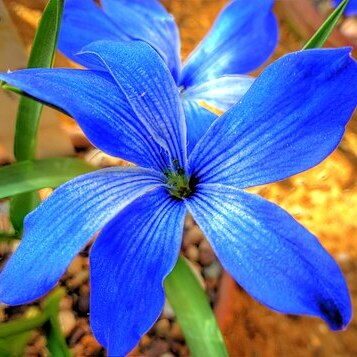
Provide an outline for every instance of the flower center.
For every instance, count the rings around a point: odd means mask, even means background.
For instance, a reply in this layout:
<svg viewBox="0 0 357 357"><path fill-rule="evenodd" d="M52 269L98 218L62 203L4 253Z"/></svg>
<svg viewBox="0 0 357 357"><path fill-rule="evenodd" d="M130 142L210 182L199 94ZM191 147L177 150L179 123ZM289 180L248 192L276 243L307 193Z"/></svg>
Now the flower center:
<svg viewBox="0 0 357 357"><path fill-rule="evenodd" d="M168 190L173 197L180 199L190 196L194 192L193 181L185 173L184 169L176 166L175 170L171 169L164 173L167 178L167 183L169 187Z"/></svg>

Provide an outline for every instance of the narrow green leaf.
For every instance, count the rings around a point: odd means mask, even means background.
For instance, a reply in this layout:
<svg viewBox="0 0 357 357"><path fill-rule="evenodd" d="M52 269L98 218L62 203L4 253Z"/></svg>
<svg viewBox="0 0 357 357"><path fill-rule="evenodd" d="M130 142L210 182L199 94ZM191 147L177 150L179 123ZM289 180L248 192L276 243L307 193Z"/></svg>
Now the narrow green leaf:
<svg viewBox="0 0 357 357"><path fill-rule="evenodd" d="M228 355L222 336L211 308L206 295L193 271L191 269L185 259L180 257L174 269L164 282L165 291L168 299L175 312L179 324L183 331L187 343L193 357L227 357Z"/></svg>
<svg viewBox="0 0 357 357"><path fill-rule="evenodd" d="M40 195L36 192L25 192L11 197L10 204L10 217L11 223L15 231L22 234L23 226L23 222L26 215L37 207L41 202Z"/></svg>
<svg viewBox="0 0 357 357"><path fill-rule="evenodd" d="M60 25L62 16L64 0L50 0L44 11L34 40L28 64L28 68L48 68L52 66L58 38L58 32ZM14 151L15 156L18 161L22 160L33 159L36 148L37 134L40 116L43 105L27 97L22 97L20 101L18 114L17 117L15 138Z"/></svg>
<svg viewBox="0 0 357 357"><path fill-rule="evenodd" d="M17 234L13 234L4 232L0 232L0 242L12 242L12 241L20 239L20 238Z"/></svg>
<svg viewBox="0 0 357 357"><path fill-rule="evenodd" d="M25 332L20 334L9 337L8 338L0 339L0 356L3 357L20 357L25 356L24 350L31 336L31 332Z"/></svg>
<svg viewBox="0 0 357 357"><path fill-rule="evenodd" d="M0 356L9 357L21 357L25 355L24 351L28 341L31 336L31 329L28 329L29 325L31 327L34 322L37 323L42 321L45 317L43 316L36 320L33 320L34 317L38 317L43 313L36 307L29 307L26 311L24 317L19 319L15 321L15 324L11 323L5 323L3 324L5 328L15 329L15 331L25 329L25 331L18 334L11 335L4 338L0 338Z"/></svg>
<svg viewBox="0 0 357 357"><path fill-rule="evenodd" d="M6 166L0 167L0 198L10 197L16 194L28 192L48 187L54 188L79 175L96 170L94 167L79 159L73 158L50 158L41 160L19 162Z"/></svg>
<svg viewBox="0 0 357 357"><path fill-rule="evenodd" d="M45 301L43 311L37 311L29 317L30 316L23 317L16 320L0 324L0 353L1 351L1 343L9 339L15 341L18 337L22 336L22 340L17 341L22 343L25 336L23 334L38 328L44 327L47 334L48 332L49 334L51 342L50 351L52 356L57 356L70 357L71 355L61 331L58 319L59 305L61 300L65 293L64 288L57 288L47 296Z"/></svg>
<svg viewBox="0 0 357 357"><path fill-rule="evenodd" d="M52 104L41 100L37 98L33 97L20 89L11 85L10 85L3 81L1 81L0 84L1 88L12 92L18 94L27 98L32 99L37 102L47 106L63 113L69 116L71 116L70 114L63 109Z"/></svg>
<svg viewBox="0 0 357 357"><path fill-rule="evenodd" d="M336 8L328 18L312 37L305 45L302 50L317 48L321 48L333 30L336 25L343 14L346 7L349 1L350 0L343 0Z"/></svg>
<svg viewBox="0 0 357 357"><path fill-rule="evenodd" d="M6 338L24 333L40 327L48 320L49 316L44 312L40 312L34 316L30 317L25 317L19 318L15 320L0 324L0 338Z"/></svg>
<svg viewBox="0 0 357 357"><path fill-rule="evenodd" d="M54 293L51 299L47 301L44 309L46 313L49 317L48 321L44 324L44 330L46 334L48 350L49 350L51 356L71 357L71 354L66 343L65 338L62 332L58 318L59 308L59 303L65 292L63 288L58 288Z"/></svg>
<svg viewBox="0 0 357 357"><path fill-rule="evenodd" d="M57 315L52 315L49 320L44 326L45 334L46 332L47 346L51 356L71 357L72 355L66 343L66 341L61 329L60 326Z"/></svg>
<svg viewBox="0 0 357 357"><path fill-rule="evenodd" d="M1 88L5 89L20 95L25 95L23 91L22 90L18 88L8 84L4 81L0 81L0 84Z"/></svg>
<svg viewBox="0 0 357 357"><path fill-rule="evenodd" d="M28 68L37 68L41 67L48 68L52 66L57 45L58 35L62 17L64 0L50 0L47 5L44 11L37 31L33 43L28 64ZM14 154L17 161L30 160L34 158L36 150L38 128L43 105L37 101L26 97L22 96L19 103L19 107L17 115L15 136L14 143ZM14 197L11 203L13 207L10 211L10 219L16 231L22 231L24 217L32 210L36 207L36 203L41 202L37 192L29 192L24 195Z"/></svg>

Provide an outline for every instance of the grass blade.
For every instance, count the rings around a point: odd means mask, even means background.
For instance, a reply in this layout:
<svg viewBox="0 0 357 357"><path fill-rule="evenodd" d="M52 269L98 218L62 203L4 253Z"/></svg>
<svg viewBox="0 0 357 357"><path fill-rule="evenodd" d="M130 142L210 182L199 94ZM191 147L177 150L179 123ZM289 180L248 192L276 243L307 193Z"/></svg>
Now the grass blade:
<svg viewBox="0 0 357 357"><path fill-rule="evenodd" d="M349 1L350 0L343 0L336 8L328 18L312 37L305 45L302 50L317 48L321 48L335 27L339 20L343 14L346 7Z"/></svg>
<svg viewBox="0 0 357 357"><path fill-rule="evenodd" d="M164 284L166 295L177 316L178 322L182 330L193 357L229 357L220 331L206 295L197 278L184 258L180 257L174 269L166 279Z"/></svg>
<svg viewBox="0 0 357 357"><path fill-rule="evenodd" d="M20 194L33 191L47 187L54 188L79 175L89 172L94 171L94 167L79 159L73 158L51 158L40 160L18 162L11 165L0 167L0 198L10 197L16 194Z"/></svg>

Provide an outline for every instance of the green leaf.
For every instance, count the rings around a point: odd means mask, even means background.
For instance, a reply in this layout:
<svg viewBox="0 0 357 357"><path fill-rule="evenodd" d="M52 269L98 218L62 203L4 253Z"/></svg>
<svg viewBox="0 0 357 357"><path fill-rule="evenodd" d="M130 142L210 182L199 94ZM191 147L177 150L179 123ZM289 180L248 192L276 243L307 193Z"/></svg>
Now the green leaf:
<svg viewBox="0 0 357 357"><path fill-rule="evenodd" d="M34 316L28 317L22 317L15 320L0 324L0 339L6 338L24 333L40 327L47 321L49 317L46 312L37 312Z"/></svg>
<svg viewBox="0 0 357 357"><path fill-rule="evenodd" d="M57 45L58 35L62 17L64 0L50 0L47 5L44 11L33 42L28 64L28 68L39 68L41 67L48 68L52 66ZM22 96L19 103L19 107L17 115L14 145L14 154L17 161L29 160L34 158L36 150L38 128L43 105L33 99ZM17 196L11 201L10 219L16 231L21 232L22 230L24 217L32 210L36 207L40 200L37 192L29 192L24 195Z"/></svg>
<svg viewBox="0 0 357 357"><path fill-rule="evenodd" d="M6 83L7 82L1 81L0 82L0 87L4 89L12 92L30 99L32 99L37 102L47 106L61 112L62 113L66 115L71 116L70 114L60 107L54 105L45 101L39 99L32 96L18 88Z"/></svg>
<svg viewBox="0 0 357 357"><path fill-rule="evenodd" d="M0 356L3 357L21 357L25 355L24 351L29 339L31 336L31 332L26 332L17 335L2 339L0 339Z"/></svg>
<svg viewBox="0 0 357 357"><path fill-rule="evenodd" d="M165 291L168 299L175 312L179 324L182 330L193 357L227 357L228 355L222 336L211 308L206 295L199 282L195 274L191 269L185 259L180 257L174 269L164 282Z"/></svg>
<svg viewBox="0 0 357 357"><path fill-rule="evenodd" d="M21 95L25 95L25 94L22 90L18 88L8 84L4 81L0 81L0 85L2 89L8 90L14 93Z"/></svg>
<svg viewBox="0 0 357 357"><path fill-rule="evenodd" d="M28 68L48 68L52 66L53 61L57 44L58 34L62 16L64 0L50 0L43 13L32 47L28 64ZM18 161L30 159L33 159L36 150L37 134L41 112L43 105L27 97L22 97L20 101L16 125L14 152L15 156Z"/></svg>
<svg viewBox="0 0 357 357"><path fill-rule="evenodd" d="M9 233L5 232L0 232L0 243L3 242L3 243L12 242L15 240L17 240L21 238L16 234Z"/></svg>
<svg viewBox="0 0 357 357"><path fill-rule="evenodd" d="M317 48L321 48L329 36L336 25L343 14L346 7L349 1L350 0L343 0L336 8L328 18L312 37L305 45L302 50Z"/></svg>
<svg viewBox="0 0 357 357"><path fill-rule="evenodd" d="M23 222L26 215L37 207L41 202L40 195L36 192L28 192L22 193L11 197L10 204L10 220L13 227L16 232L22 233L23 227Z"/></svg>
<svg viewBox="0 0 357 357"><path fill-rule="evenodd" d="M50 158L41 160L27 161L18 162L7 166L0 167L0 198L10 197L17 194L34 191L45 187L54 188L79 175L96 170L94 167L79 159L73 158Z"/></svg>
<svg viewBox="0 0 357 357"><path fill-rule="evenodd" d="M66 341L61 329L57 314L51 316L48 322L44 325L44 329L46 334L47 346L51 356L55 356L68 357L72 356L72 355L66 343Z"/></svg>
<svg viewBox="0 0 357 357"><path fill-rule="evenodd" d="M58 318L59 308L60 301L64 294L65 293L63 288L58 288L55 292L51 299L46 302L45 309L46 313L49 317L48 321L44 324L44 330L46 334L48 350L49 350L51 356L71 357L71 354L66 343L65 338L62 332Z"/></svg>
<svg viewBox="0 0 357 357"><path fill-rule="evenodd" d="M43 311L40 311L36 308L32 308L31 316L22 317L15 320L0 324L0 353L3 353L3 347L6 347L5 342L9 343L12 342L24 345L27 341L27 333L37 328L44 327L48 338L48 346L52 356L60 356L67 357L71 356L60 327L58 319L59 305L61 300L65 293L64 288L57 288L47 296L45 301ZM10 356L18 356L15 354L10 354ZM20 356L23 354L17 354Z"/></svg>
<svg viewBox="0 0 357 357"><path fill-rule="evenodd" d="M5 331L6 337L0 339L0 356L9 357L21 357L25 355L24 350L31 335L31 331L33 326L40 327L42 322L46 319L45 315L36 307L30 307L25 311L25 316L17 320L6 323L0 324L1 331ZM11 335L6 335L7 332L14 333Z"/></svg>

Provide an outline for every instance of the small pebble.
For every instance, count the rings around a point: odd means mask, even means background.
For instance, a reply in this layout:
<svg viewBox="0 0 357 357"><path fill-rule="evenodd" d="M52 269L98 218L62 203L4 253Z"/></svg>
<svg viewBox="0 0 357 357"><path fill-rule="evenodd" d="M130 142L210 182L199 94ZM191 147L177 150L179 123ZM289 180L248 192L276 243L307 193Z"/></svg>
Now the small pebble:
<svg viewBox="0 0 357 357"><path fill-rule="evenodd" d="M341 252L337 254L336 258L337 262L341 264L346 263L350 261L350 255L346 252Z"/></svg>
<svg viewBox="0 0 357 357"><path fill-rule="evenodd" d="M175 313L172 307L167 299L166 298L164 307L163 309L162 316L169 319L173 319L175 317Z"/></svg>
<svg viewBox="0 0 357 357"><path fill-rule="evenodd" d="M68 337L69 335L75 327L76 325L76 320L74 315L72 311L68 310L64 310L60 311L58 316L61 327L61 329L65 337Z"/></svg>
<svg viewBox="0 0 357 357"><path fill-rule="evenodd" d="M188 214L185 219L184 225L184 229L187 230L191 229L195 224L193 218L190 214Z"/></svg>
<svg viewBox="0 0 357 357"><path fill-rule="evenodd" d="M79 344L76 344L72 349L71 347L72 355L75 357L84 356L84 349L83 345Z"/></svg>
<svg viewBox="0 0 357 357"><path fill-rule="evenodd" d="M180 356L188 356L190 355L188 349L188 347L184 344L179 342L173 341L171 346L171 350L176 354Z"/></svg>
<svg viewBox="0 0 357 357"><path fill-rule="evenodd" d="M60 310L71 310L71 309L73 305L73 300L71 296L66 295L61 299L60 304Z"/></svg>
<svg viewBox="0 0 357 357"><path fill-rule="evenodd" d="M45 337L41 335L36 333L34 338L30 344L26 347L25 352L25 356L42 356L43 351L45 351L46 347L46 341Z"/></svg>
<svg viewBox="0 0 357 357"><path fill-rule="evenodd" d="M320 324L322 323L318 324L318 327L319 331L323 334L329 333L329 331L328 327L324 324Z"/></svg>
<svg viewBox="0 0 357 357"><path fill-rule="evenodd" d="M185 254L190 260L195 261L197 262L199 258L199 252L198 248L194 245L191 245L187 247Z"/></svg>
<svg viewBox="0 0 357 357"><path fill-rule="evenodd" d="M218 280L216 279L207 278L205 281L206 283L206 288L209 290L216 289L218 284Z"/></svg>
<svg viewBox="0 0 357 357"><path fill-rule="evenodd" d="M83 258L79 256L76 256L73 260L71 264L69 266L67 270L68 274L72 275L72 276L81 271L83 264Z"/></svg>
<svg viewBox="0 0 357 357"><path fill-rule="evenodd" d="M78 301L78 308L81 313L86 314L89 312L89 305L90 299L88 295L80 295Z"/></svg>
<svg viewBox="0 0 357 357"><path fill-rule="evenodd" d="M67 284L68 288L73 289L77 288L83 284L88 281L89 277L89 271L87 270L81 270L72 278L67 281Z"/></svg>
<svg viewBox="0 0 357 357"><path fill-rule="evenodd" d="M83 295L89 295L90 293L90 288L88 283L85 284L80 286L79 291L80 289L80 294Z"/></svg>
<svg viewBox="0 0 357 357"><path fill-rule="evenodd" d="M199 245L199 262L204 266L208 266L212 264L216 259L215 255L212 249L207 240L202 240L200 244Z"/></svg>
<svg viewBox="0 0 357 357"><path fill-rule="evenodd" d="M184 236L183 241L183 247L186 248L190 245L200 243L204 238L204 236L202 232L198 226L196 225L189 230L188 230Z"/></svg>
<svg viewBox="0 0 357 357"><path fill-rule="evenodd" d="M168 336L170 331L170 324L169 320L164 318L164 319L159 320L156 322L155 329L158 336L164 338Z"/></svg>
<svg viewBox="0 0 357 357"><path fill-rule="evenodd" d="M176 340L179 341L184 341L184 336L180 327L178 323L176 322L175 321L172 325L170 332L171 337Z"/></svg>
<svg viewBox="0 0 357 357"><path fill-rule="evenodd" d="M218 279L222 272L222 267L220 263L217 260L212 263L212 264L208 266L203 268L203 273L206 278L214 279Z"/></svg>
<svg viewBox="0 0 357 357"><path fill-rule="evenodd" d="M81 340L82 345L83 343L84 348L84 352L85 356L94 356L98 354L102 349L102 347L96 340L92 335L85 335Z"/></svg>
<svg viewBox="0 0 357 357"><path fill-rule="evenodd" d="M140 342L140 346L143 350L144 349L149 346L150 346L151 340L151 339L148 335L144 335L141 339Z"/></svg>
<svg viewBox="0 0 357 357"><path fill-rule="evenodd" d="M159 357L175 357L175 354L174 356L171 352L167 352L163 354Z"/></svg>
<svg viewBox="0 0 357 357"><path fill-rule="evenodd" d="M351 37L355 39L357 39L357 20L354 18L348 18L343 21L340 28L342 33L349 37Z"/></svg>
<svg viewBox="0 0 357 357"><path fill-rule="evenodd" d="M155 341L154 339L150 347L146 352L147 356L153 357L157 357L169 351L170 347L169 348L169 344L167 341L160 339L156 339Z"/></svg>
<svg viewBox="0 0 357 357"><path fill-rule="evenodd" d="M86 319L81 318L79 319L78 319L74 330L70 337L69 338L69 346L71 347L75 345L84 335L90 333L90 329L87 321L86 320Z"/></svg>

